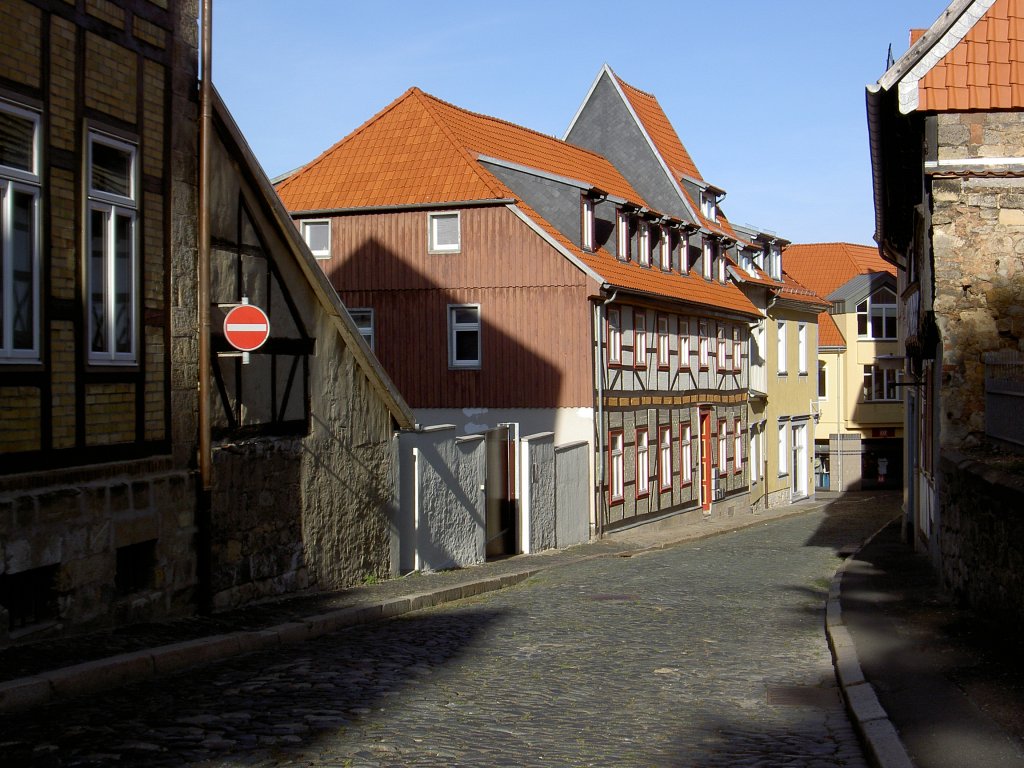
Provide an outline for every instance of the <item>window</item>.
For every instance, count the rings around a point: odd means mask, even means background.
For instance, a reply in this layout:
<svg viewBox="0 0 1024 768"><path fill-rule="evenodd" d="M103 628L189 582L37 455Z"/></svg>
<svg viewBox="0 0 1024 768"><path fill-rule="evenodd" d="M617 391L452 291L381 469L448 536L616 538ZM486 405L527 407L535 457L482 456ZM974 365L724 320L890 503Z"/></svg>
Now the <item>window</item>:
<svg viewBox="0 0 1024 768"><path fill-rule="evenodd" d="M583 250L590 251L594 251L595 235L595 202L592 198L586 197L582 197L581 246Z"/></svg>
<svg viewBox="0 0 1024 768"><path fill-rule="evenodd" d="M708 321L705 319L699 319L699 336L698 340L699 354L699 365L701 370L706 370L709 366L709 356L710 358L709 348L710 340L708 334Z"/></svg>
<svg viewBox="0 0 1024 768"><path fill-rule="evenodd" d="M657 319L657 347L658 363L659 369L668 370L670 363L670 350L669 319L665 316L659 316Z"/></svg>
<svg viewBox="0 0 1024 768"><path fill-rule="evenodd" d="M647 365L647 346L646 313L642 310L634 310L634 367L639 368L646 369Z"/></svg>
<svg viewBox="0 0 1024 768"><path fill-rule="evenodd" d="M710 281L712 278L712 265L715 250L714 245L708 238L703 238L702 270L702 274L705 279Z"/></svg>
<svg viewBox="0 0 1024 768"><path fill-rule="evenodd" d="M326 259L331 257L331 231L330 220L302 220L301 225L301 234L314 256L319 259Z"/></svg>
<svg viewBox="0 0 1024 768"><path fill-rule="evenodd" d="M745 248L741 248L738 253L740 267L746 271L751 276L756 277L756 271L754 267L754 263L752 257L751 252Z"/></svg>
<svg viewBox="0 0 1024 768"><path fill-rule="evenodd" d="M638 260L641 266L651 267L651 248L650 227L648 222L644 221L640 221L638 225Z"/></svg>
<svg viewBox="0 0 1024 768"><path fill-rule="evenodd" d="M733 354L733 367L735 372L742 372L742 343L740 339L740 331L739 327L734 327L732 330Z"/></svg>
<svg viewBox="0 0 1024 768"><path fill-rule="evenodd" d="M701 192L701 211L704 216L712 221L717 221L717 197L712 192L706 191Z"/></svg>
<svg viewBox="0 0 1024 768"><path fill-rule="evenodd" d="M689 368L690 364L690 358L691 342L690 338L691 330L689 318L679 318L679 368Z"/></svg>
<svg viewBox="0 0 1024 768"><path fill-rule="evenodd" d="M607 312L607 333L606 338L608 361L608 365L621 365L622 359L621 355L622 347L621 314L619 308L609 308Z"/></svg>
<svg viewBox="0 0 1024 768"><path fill-rule="evenodd" d="M720 475L727 475L727 447L728 443L727 424L726 420L720 419L718 425L718 470Z"/></svg>
<svg viewBox="0 0 1024 768"><path fill-rule="evenodd" d="M617 257L623 261L628 261L630 257L630 216L624 211L618 209L616 218L617 242Z"/></svg>
<svg viewBox="0 0 1024 768"><path fill-rule="evenodd" d="M717 346L716 367L719 372L729 371L731 364L729 357L729 346L726 340L726 328L720 323L717 328Z"/></svg>
<svg viewBox="0 0 1024 768"><path fill-rule="evenodd" d="M622 502L624 498L624 468L623 435L621 430L609 432L609 494L611 503Z"/></svg>
<svg viewBox="0 0 1024 768"><path fill-rule="evenodd" d="M659 250L660 256L660 266L663 271L671 271L672 267L672 231L666 226L661 227L661 237Z"/></svg>
<svg viewBox="0 0 1024 768"><path fill-rule="evenodd" d="M458 252L461 246L460 215L457 211L453 213L436 213L428 214L429 252Z"/></svg>
<svg viewBox="0 0 1024 768"><path fill-rule="evenodd" d="M479 305L448 305L449 342L449 367L454 368L481 368L481 317Z"/></svg>
<svg viewBox="0 0 1024 768"><path fill-rule="evenodd" d="M733 467L734 473L740 473L742 470L742 458L743 432L741 419L736 418L734 422L734 428Z"/></svg>
<svg viewBox="0 0 1024 768"><path fill-rule="evenodd" d="M806 323L798 323L798 373L801 375L807 375L808 371L807 362L807 328Z"/></svg>
<svg viewBox="0 0 1024 768"><path fill-rule="evenodd" d="M348 313L359 330L360 334L371 350L375 351L374 316L374 310L371 308L349 308Z"/></svg>
<svg viewBox="0 0 1024 768"><path fill-rule="evenodd" d="M826 363L819 360L818 367L818 396L820 400L827 399L827 378Z"/></svg>
<svg viewBox="0 0 1024 768"><path fill-rule="evenodd" d="M35 361L39 359L39 288L40 284L39 215L40 186L38 148L39 119L37 114L0 102L0 362Z"/></svg>
<svg viewBox="0 0 1024 768"><path fill-rule="evenodd" d="M787 441L788 423L783 420L779 420L778 425L778 475L783 476L788 473L787 462L788 439Z"/></svg>
<svg viewBox="0 0 1024 768"><path fill-rule="evenodd" d="M758 449L758 432L755 427L751 427L749 434L749 447L751 483L756 484L760 478L759 452Z"/></svg>
<svg viewBox="0 0 1024 768"><path fill-rule="evenodd" d="M636 436L636 497L648 496L650 490L649 469L649 455L648 432L647 428L637 429Z"/></svg>
<svg viewBox="0 0 1024 768"><path fill-rule="evenodd" d="M778 375L787 375L787 350L786 321L777 321L777 332L778 336L777 340L778 362Z"/></svg>
<svg viewBox="0 0 1024 768"><path fill-rule="evenodd" d="M681 487L689 485L692 481L692 467L693 447L692 442L691 429L689 424L682 424L680 427L680 463Z"/></svg>
<svg viewBox="0 0 1024 768"><path fill-rule="evenodd" d="M726 282L726 274L727 260L724 253L720 253L716 259L717 265L717 278L720 283L725 284Z"/></svg>
<svg viewBox="0 0 1024 768"><path fill-rule="evenodd" d="M781 280L782 269L781 266L781 247L774 243L769 245L768 260L768 268L769 276L776 280Z"/></svg>
<svg viewBox="0 0 1024 768"><path fill-rule="evenodd" d="M134 363L136 359L137 318L136 293L138 263L136 237L137 186L136 181L136 146L98 133L90 133L88 151L88 185L89 195L87 221L88 260L87 265L89 357L91 362L105 364Z"/></svg>
<svg viewBox="0 0 1024 768"><path fill-rule="evenodd" d="M672 441L671 426L661 426L659 429L659 442L660 448L658 469L660 490L666 491L671 489L672 479Z"/></svg>
<svg viewBox="0 0 1024 768"><path fill-rule="evenodd" d="M900 372L896 370L883 369L875 365L864 365L863 401L867 402L878 401L895 401L900 399L899 389L896 385Z"/></svg>
<svg viewBox="0 0 1024 768"><path fill-rule="evenodd" d="M858 336L862 338L879 339L897 339L897 322L896 299L895 294L887 288L881 288L872 295L857 305Z"/></svg>

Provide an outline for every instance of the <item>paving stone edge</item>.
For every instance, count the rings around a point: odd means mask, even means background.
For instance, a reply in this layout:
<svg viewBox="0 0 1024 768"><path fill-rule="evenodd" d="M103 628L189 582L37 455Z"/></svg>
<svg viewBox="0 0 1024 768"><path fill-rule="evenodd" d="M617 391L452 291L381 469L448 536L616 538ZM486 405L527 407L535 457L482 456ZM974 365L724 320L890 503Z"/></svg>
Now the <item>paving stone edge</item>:
<svg viewBox="0 0 1024 768"><path fill-rule="evenodd" d="M849 715L865 746L868 756L875 768L914 768L914 764L887 713L879 701L874 687L866 680L851 636L843 621L841 603L842 582L847 566L890 522L880 528L839 565L831 581L826 607L825 628L829 647L831 651L837 680Z"/></svg>

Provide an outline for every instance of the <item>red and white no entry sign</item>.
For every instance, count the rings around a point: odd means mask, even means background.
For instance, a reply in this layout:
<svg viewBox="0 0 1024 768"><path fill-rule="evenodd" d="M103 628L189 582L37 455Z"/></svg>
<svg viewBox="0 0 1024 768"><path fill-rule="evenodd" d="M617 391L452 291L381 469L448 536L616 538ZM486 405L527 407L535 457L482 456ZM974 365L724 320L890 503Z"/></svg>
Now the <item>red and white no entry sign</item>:
<svg viewBox="0 0 1024 768"><path fill-rule="evenodd" d="M228 342L235 348L244 352L250 352L257 349L265 343L269 336L270 326L268 317L260 308L249 304L242 304L231 309L227 314L224 321L224 334Z"/></svg>

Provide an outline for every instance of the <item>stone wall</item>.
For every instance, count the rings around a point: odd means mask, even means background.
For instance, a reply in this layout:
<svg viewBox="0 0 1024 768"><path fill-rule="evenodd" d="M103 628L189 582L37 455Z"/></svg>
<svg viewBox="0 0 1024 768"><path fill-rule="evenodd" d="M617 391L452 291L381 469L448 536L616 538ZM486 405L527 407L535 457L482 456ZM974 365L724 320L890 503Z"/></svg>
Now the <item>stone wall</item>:
<svg viewBox="0 0 1024 768"><path fill-rule="evenodd" d="M945 587L980 613L996 617L1008 633L1024 631L1024 478L1006 473L993 466L952 451L944 451L940 461L942 515L939 533L940 572Z"/></svg>
<svg viewBox="0 0 1024 768"><path fill-rule="evenodd" d="M984 431L984 377L983 352L1003 348L1024 349L1024 182L1021 178L964 176L932 179L932 240L935 292L934 308L943 343L941 430L943 445L958 445L967 435ZM983 157L1013 157L1024 142L1024 113L974 113L938 115L939 160L945 162Z"/></svg>

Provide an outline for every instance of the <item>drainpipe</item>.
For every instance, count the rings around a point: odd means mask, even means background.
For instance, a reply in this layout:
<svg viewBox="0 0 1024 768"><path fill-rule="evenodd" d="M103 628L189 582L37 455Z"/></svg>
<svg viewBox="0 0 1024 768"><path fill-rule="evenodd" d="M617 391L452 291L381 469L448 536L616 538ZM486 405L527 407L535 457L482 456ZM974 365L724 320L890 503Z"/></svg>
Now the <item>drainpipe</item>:
<svg viewBox="0 0 1024 768"><path fill-rule="evenodd" d="M210 400L210 217L210 162L212 66L211 59L212 37L212 0L203 0L202 9L201 44L202 68L200 92L198 223L198 288L197 293L199 334L198 345L198 462L200 474L199 502L197 512L197 575L201 610L209 611L211 598L211 504L212 472Z"/></svg>
<svg viewBox="0 0 1024 768"><path fill-rule="evenodd" d="M605 370L604 347L602 341L602 332L605 326L605 308L618 297L616 288L609 298L599 305L597 314L598 324L595 334L597 341L598 368L597 373L598 391L597 400L598 408L597 453L599 461L599 480L596 492L595 511L595 532L598 538L603 537L603 522L602 501L604 497L602 490L606 480L606 463L603 459L604 412L603 407L604 380Z"/></svg>

